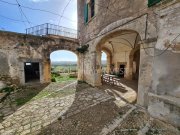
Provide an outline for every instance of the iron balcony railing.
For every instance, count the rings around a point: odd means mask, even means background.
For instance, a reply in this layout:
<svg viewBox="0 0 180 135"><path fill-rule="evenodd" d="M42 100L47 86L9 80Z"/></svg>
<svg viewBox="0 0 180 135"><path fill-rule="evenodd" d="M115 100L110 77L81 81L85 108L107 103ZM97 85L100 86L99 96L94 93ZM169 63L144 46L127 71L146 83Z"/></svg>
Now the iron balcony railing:
<svg viewBox="0 0 180 135"><path fill-rule="evenodd" d="M72 29L56 25L47 23L45 24L44 24L36 26L29 28L26 29L26 34L35 35L41 36L52 35L62 36L72 38L76 38L77 40L77 30Z"/></svg>

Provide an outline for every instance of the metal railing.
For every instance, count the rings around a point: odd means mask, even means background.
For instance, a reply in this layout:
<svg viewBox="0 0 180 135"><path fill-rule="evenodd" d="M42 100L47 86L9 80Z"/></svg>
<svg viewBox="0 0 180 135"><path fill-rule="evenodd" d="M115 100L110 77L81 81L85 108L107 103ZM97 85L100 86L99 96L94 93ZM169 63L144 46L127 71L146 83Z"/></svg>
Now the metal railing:
<svg viewBox="0 0 180 135"><path fill-rule="evenodd" d="M41 36L50 35L65 36L63 37L76 38L77 40L77 30L72 29L56 25L47 23L45 24L44 24L36 26L29 28L26 29L26 34L35 35Z"/></svg>

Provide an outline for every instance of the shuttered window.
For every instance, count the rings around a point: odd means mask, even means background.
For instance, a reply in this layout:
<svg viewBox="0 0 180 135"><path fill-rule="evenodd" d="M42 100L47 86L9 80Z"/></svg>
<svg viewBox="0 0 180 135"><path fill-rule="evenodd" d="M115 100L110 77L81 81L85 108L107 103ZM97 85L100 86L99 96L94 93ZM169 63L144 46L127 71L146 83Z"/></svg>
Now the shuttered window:
<svg viewBox="0 0 180 135"><path fill-rule="evenodd" d="M91 0L91 18L94 17L95 13L95 0Z"/></svg>
<svg viewBox="0 0 180 135"><path fill-rule="evenodd" d="M87 23L88 21L88 6L87 2L84 6L84 22Z"/></svg>
<svg viewBox="0 0 180 135"><path fill-rule="evenodd" d="M148 7L150 7L156 4L157 3L158 3L162 0L148 0Z"/></svg>

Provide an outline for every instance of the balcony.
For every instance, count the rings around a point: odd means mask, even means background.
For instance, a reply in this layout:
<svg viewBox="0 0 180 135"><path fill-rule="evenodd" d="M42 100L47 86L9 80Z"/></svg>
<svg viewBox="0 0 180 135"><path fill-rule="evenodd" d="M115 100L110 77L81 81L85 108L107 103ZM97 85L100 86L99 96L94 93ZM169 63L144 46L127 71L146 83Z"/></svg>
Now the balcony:
<svg viewBox="0 0 180 135"><path fill-rule="evenodd" d="M47 36L51 35L60 36L71 38L73 38L77 39L77 30L72 29L56 25L47 23L40 25L29 28L26 29L26 34L32 35L43 36Z"/></svg>

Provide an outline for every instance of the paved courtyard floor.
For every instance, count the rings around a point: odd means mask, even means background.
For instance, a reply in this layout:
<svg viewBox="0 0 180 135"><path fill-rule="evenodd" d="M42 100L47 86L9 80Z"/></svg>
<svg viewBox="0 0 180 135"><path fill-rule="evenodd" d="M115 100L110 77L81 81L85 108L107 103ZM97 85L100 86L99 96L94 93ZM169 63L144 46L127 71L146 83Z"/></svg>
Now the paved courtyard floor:
<svg viewBox="0 0 180 135"><path fill-rule="evenodd" d="M126 84L122 84L122 88L116 88L112 87L104 86L98 88L89 86L88 84L78 84L74 80L69 82L59 83L51 83L40 92L28 102L13 113L4 119L0 124L0 135L107 135L105 134L112 135L151 135L155 134L160 135L179 135L179 131L173 127L162 122L154 119L150 118L146 111L132 104L136 99L136 91L132 87L128 87Z"/></svg>

